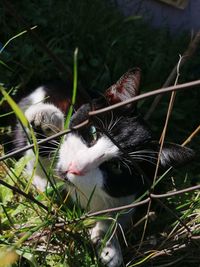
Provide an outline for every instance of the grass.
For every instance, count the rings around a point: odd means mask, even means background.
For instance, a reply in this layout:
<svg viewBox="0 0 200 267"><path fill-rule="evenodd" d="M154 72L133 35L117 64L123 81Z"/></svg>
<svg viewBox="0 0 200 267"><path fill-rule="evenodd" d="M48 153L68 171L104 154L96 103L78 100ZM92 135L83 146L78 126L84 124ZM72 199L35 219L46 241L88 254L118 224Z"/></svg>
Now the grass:
<svg viewBox="0 0 200 267"><path fill-rule="evenodd" d="M74 1L70 0L61 2L45 0L40 3L23 0L14 4L15 8L24 18L29 27L37 25L36 32L49 48L69 69L73 69L73 53L77 46L79 50L78 57L78 78L72 77L82 85L92 96L102 91L115 81L128 69L134 66L142 67L143 75L141 89L147 91L161 87L173 67L177 63L179 56L186 48L190 38L188 34L176 37L171 35L167 29L157 30L153 29L139 17L132 17L124 18L122 14L106 1L98 0ZM28 159L23 157L19 160L10 159L0 163L0 175L2 181L12 186L12 190L6 186L0 185L0 266L5 266L11 264L15 266L92 266L100 266L93 247L88 238L87 231L97 218L82 217L85 213L76 205L72 205L69 195L64 191L62 183L57 184L55 191L52 187L46 194L39 192L32 186L27 191L27 178L23 171ZM155 202L152 206L145 237L141 244L147 206L140 208L135 215L133 223L126 236L129 247L123 246L124 257L126 263L130 262L129 266L199 266L200 204L199 192L192 192L168 198L162 202L171 209L169 210ZM4 93L4 98L1 102L1 126L4 133L9 126L13 115L6 112L15 113L23 122L24 118L10 98L18 99L36 85L50 79L57 79L68 80L69 73L58 70L55 63L45 50L27 33L23 33L27 28L13 17L8 16L8 11L1 5L0 14L2 29L0 41L4 44L12 39L1 54L0 75L1 81L9 94ZM174 109L167 128L167 140L182 143L199 124L199 100L200 94L198 88L176 95ZM163 192L170 190L186 188L198 182L200 177L199 170L200 166L198 156L196 162L192 163L180 172L176 171L166 175L156 187L156 191ZM180 70L180 82L194 80L199 78L199 50L196 56ZM168 97L165 96L159 106L159 112L155 111L150 123L157 137L161 134L168 105ZM199 136L195 136L189 145L199 153ZM139 103L142 114L147 112L151 100ZM185 229L176 216L191 230L193 236ZM60 202L60 195L56 192L64 192L64 201ZM8 108L9 101L12 108ZM34 149L37 153L37 144ZM107 218L102 215L101 219ZM121 241L124 245L123 236Z"/></svg>

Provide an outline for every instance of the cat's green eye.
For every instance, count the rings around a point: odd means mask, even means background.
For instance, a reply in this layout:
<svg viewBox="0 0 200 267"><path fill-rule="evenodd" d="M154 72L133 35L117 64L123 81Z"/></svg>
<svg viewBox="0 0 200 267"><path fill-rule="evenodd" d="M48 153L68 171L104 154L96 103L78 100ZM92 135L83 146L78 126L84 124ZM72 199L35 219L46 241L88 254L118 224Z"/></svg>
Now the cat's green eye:
<svg viewBox="0 0 200 267"><path fill-rule="evenodd" d="M90 128L90 133L92 136L94 141L98 140L97 139L97 132L96 127L92 125Z"/></svg>

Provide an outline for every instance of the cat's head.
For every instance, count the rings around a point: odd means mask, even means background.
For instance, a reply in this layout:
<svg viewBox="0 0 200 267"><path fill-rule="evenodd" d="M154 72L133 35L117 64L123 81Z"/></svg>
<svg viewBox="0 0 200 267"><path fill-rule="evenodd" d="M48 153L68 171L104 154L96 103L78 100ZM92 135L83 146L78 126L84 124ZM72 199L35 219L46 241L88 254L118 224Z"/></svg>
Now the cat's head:
<svg viewBox="0 0 200 267"><path fill-rule="evenodd" d="M141 116L137 114L136 104L130 104L115 110L91 118L89 124L84 127L74 131L66 136L64 141L60 149L58 168L63 177L73 182L74 177L83 177L97 168L103 169L105 173L107 168L111 168L110 163L122 166L119 172L128 171L131 176L137 163L141 167L145 166L143 171L150 170L149 166L154 168L157 159L159 148L159 144L153 140L152 134L150 129ZM95 99L93 104L86 104L79 108L76 113L72 116L70 127L72 128L88 118L89 111L107 106L124 101L139 94L140 70L136 68L129 71L122 76L117 83L113 85L105 91L104 97L97 101ZM165 168L171 166L175 166L183 164L192 158L193 154L192 150L173 144L166 144L163 148L160 159L160 165ZM146 175L150 175L148 172Z"/></svg>

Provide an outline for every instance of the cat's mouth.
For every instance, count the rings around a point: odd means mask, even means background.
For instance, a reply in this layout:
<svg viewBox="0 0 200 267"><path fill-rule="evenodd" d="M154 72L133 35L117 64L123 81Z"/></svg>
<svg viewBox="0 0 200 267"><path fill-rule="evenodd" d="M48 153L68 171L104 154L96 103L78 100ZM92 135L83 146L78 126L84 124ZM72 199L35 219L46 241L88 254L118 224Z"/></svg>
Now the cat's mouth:
<svg viewBox="0 0 200 267"><path fill-rule="evenodd" d="M71 170L66 171L58 170L58 177L63 180L67 182L70 182L70 184L72 180L77 177L82 177L86 175L87 173L87 171Z"/></svg>
<svg viewBox="0 0 200 267"><path fill-rule="evenodd" d="M74 170L70 170L66 172L66 175L69 176L69 175L72 176L70 175L77 176L86 176L84 175L88 172L84 171Z"/></svg>

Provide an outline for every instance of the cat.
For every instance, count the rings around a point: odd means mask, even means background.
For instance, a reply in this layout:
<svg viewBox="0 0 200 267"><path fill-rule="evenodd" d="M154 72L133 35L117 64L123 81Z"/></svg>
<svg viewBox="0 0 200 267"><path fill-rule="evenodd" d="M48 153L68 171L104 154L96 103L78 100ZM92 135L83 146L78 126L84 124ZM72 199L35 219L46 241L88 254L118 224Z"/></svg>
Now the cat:
<svg viewBox="0 0 200 267"><path fill-rule="evenodd" d="M159 143L154 140L151 130L137 110L137 104L129 104L109 112L90 118L87 125L78 129L72 128L90 117L88 115L91 110L96 110L100 108L124 101L139 94L140 72L140 68L134 68L125 73L117 82L106 90L103 97L94 100L90 103L85 103L78 108L71 118L70 124L71 132L65 135L58 152L58 159L56 164L57 174L60 178L64 180L73 200L78 201L83 209L88 207L89 201L89 210L93 212L110 208L114 208L132 203L139 195L151 186L157 161L158 154L160 147ZM65 97L62 91L59 99L50 96L50 99L46 98L50 92L49 87L41 86L19 103L32 127L36 132L36 136L40 139L58 132L64 129L64 123L66 111L70 104L69 97ZM123 259L120 245L116 233L106 242L102 249L101 244L113 220L99 220L90 231L90 236L93 243L96 247L100 260L105 266L112 267L117 267L123 265ZM159 171L164 171L171 166L176 167L189 161L194 157L194 153L191 149L170 143L165 143L160 156ZM44 191L48 185L48 181L44 170L38 165L34 176L33 183L38 189ZM40 157L43 167L47 170L50 163L47 152L44 147L40 147ZM119 216L118 221L125 228L134 210L130 212ZM28 162L26 171L31 174L33 170L34 155L31 149L25 153L32 159ZM27 142L25 137L18 124L17 129L16 139L18 143L23 143ZM47 145L55 147L56 140L54 144L50 143ZM115 218L115 214L110 214L110 218ZM52 92L58 95L59 91L55 90Z"/></svg>

